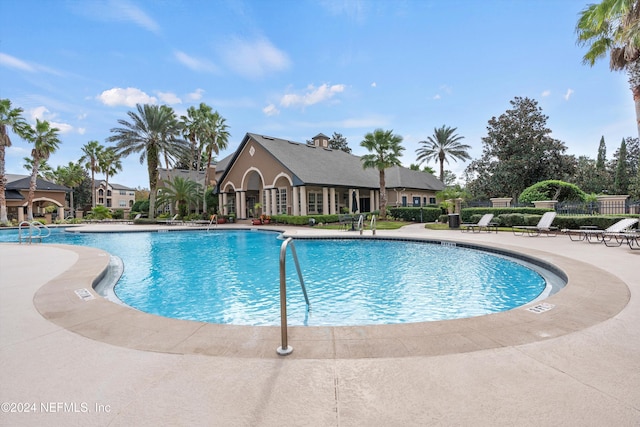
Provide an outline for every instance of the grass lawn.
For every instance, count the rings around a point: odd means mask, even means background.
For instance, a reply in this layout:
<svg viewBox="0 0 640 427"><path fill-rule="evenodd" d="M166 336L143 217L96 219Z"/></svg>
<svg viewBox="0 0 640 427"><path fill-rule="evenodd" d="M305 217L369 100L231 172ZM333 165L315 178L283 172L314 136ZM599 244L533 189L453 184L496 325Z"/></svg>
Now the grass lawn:
<svg viewBox="0 0 640 427"><path fill-rule="evenodd" d="M398 229L406 225L412 224L410 222L396 221L382 221L376 220L376 230L393 230ZM339 229L342 227L336 223L333 223L320 226L316 226L316 228L325 229ZM369 229L370 225L370 221L365 221L364 223L365 229Z"/></svg>

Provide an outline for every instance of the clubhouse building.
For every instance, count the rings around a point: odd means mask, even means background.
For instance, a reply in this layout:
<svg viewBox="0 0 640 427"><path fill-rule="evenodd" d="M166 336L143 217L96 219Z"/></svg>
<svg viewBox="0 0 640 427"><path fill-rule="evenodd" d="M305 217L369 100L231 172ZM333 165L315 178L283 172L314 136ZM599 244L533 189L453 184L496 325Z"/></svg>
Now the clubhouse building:
<svg viewBox="0 0 640 427"><path fill-rule="evenodd" d="M364 169L360 157L342 151L329 148L329 137L321 133L312 138L312 144L300 143L251 133L247 133L234 153L216 164L215 177L221 212L225 215L235 214L237 218L242 219L261 214L272 215L279 214L298 215L356 213L377 211L380 206L380 178L378 169ZM422 206L436 203L436 192L444 189L444 184L431 174L397 166L385 170L387 197L387 206Z"/></svg>

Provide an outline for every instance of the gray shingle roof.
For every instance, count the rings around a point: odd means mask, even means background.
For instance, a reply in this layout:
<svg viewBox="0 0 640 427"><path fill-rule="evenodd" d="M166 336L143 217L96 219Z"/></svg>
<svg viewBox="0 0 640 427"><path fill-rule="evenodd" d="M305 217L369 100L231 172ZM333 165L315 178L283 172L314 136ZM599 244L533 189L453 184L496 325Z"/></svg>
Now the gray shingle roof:
<svg viewBox="0 0 640 427"><path fill-rule="evenodd" d="M30 181L31 177L28 175L6 174L7 181L6 190L28 190L30 185ZM42 191L70 191L70 189L64 186L57 184L38 178L36 180L36 186L37 190Z"/></svg>
<svg viewBox="0 0 640 427"><path fill-rule="evenodd" d="M338 150L333 150L256 134L248 133L241 146L247 143L249 137L261 145L281 163L294 174L294 185L313 185L342 186L364 188L379 188L379 174L377 169L363 169L360 157ZM403 188L426 189L437 191L444 189L444 185L431 174L412 170L402 167L393 167L385 171L386 184L387 188Z"/></svg>

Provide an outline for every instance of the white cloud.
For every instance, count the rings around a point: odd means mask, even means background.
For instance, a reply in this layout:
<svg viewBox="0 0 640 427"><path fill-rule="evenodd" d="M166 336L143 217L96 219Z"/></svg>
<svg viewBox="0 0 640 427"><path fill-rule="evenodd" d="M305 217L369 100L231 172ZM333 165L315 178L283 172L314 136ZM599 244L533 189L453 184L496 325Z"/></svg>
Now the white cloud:
<svg viewBox="0 0 640 427"><path fill-rule="evenodd" d="M205 91L203 89L199 88L195 90L195 91L188 94L187 93L187 98L192 101L197 101L201 99Z"/></svg>
<svg viewBox="0 0 640 427"><path fill-rule="evenodd" d="M43 106L39 106L32 109L27 112L34 123L38 119L41 121L48 121L52 128L57 128L60 134L67 134L75 131L73 126L67 123L60 122L55 120L57 115L50 112L47 108Z"/></svg>
<svg viewBox="0 0 640 427"><path fill-rule="evenodd" d="M160 29L159 25L153 19L137 6L126 0L111 0L108 7L112 10L111 16L119 17L122 20L132 22L141 27L155 33L159 33Z"/></svg>
<svg viewBox="0 0 640 427"><path fill-rule="evenodd" d="M161 29L158 23L139 7L127 0L95 0L93 1L86 1L68 2L70 8L75 12L90 19L105 22L130 22L144 29L159 35Z"/></svg>
<svg viewBox="0 0 640 427"><path fill-rule="evenodd" d="M550 96L551 92L550 90L544 90L541 95L542 97L546 97Z"/></svg>
<svg viewBox="0 0 640 427"><path fill-rule="evenodd" d="M435 100L437 100L441 99L441 95L439 94L437 94L433 96L434 101Z"/></svg>
<svg viewBox="0 0 640 427"><path fill-rule="evenodd" d="M15 68L23 71L32 72L36 72L36 69L28 63L10 55L5 54L0 52L0 65L2 65L11 68Z"/></svg>
<svg viewBox="0 0 640 427"><path fill-rule="evenodd" d="M371 87L377 87L377 83L376 82L372 82L371 85Z"/></svg>
<svg viewBox="0 0 640 427"><path fill-rule="evenodd" d="M131 107L133 107L137 104L157 104L157 99L136 88L113 88L102 92L97 98L97 99L107 106L117 106L121 105Z"/></svg>
<svg viewBox="0 0 640 427"><path fill-rule="evenodd" d="M285 70L290 67L290 61L287 55L271 44L271 42L264 38L252 41L243 40L235 38L225 44L219 49L224 60L229 67L240 75L250 78L258 78L272 72Z"/></svg>
<svg viewBox="0 0 640 427"><path fill-rule="evenodd" d="M274 104L269 104L269 105L263 108L262 110L265 115L269 116L278 115L280 112Z"/></svg>
<svg viewBox="0 0 640 427"><path fill-rule="evenodd" d="M174 57L181 63L190 69L194 71L203 72L218 72L219 70L217 66L211 62L205 59L196 58L187 54L184 52L176 50L174 53Z"/></svg>
<svg viewBox="0 0 640 427"><path fill-rule="evenodd" d="M573 94L574 92L574 90L569 88L565 94L564 97L564 99L568 101Z"/></svg>
<svg viewBox="0 0 640 427"><path fill-rule="evenodd" d="M86 133L86 128L77 128L77 130L78 134L83 135Z"/></svg>
<svg viewBox="0 0 640 427"><path fill-rule="evenodd" d="M335 94L343 92L346 85L340 84L329 86L328 84L324 84L316 88L312 85L308 85L306 93L300 94L285 94L281 99L279 104L285 107L296 106L307 106L322 102L332 98Z"/></svg>
<svg viewBox="0 0 640 427"><path fill-rule="evenodd" d="M162 92L158 91L155 93L157 93L159 100L163 102L164 103L171 105L176 104L180 104L183 102L182 101L178 96L173 93L169 92Z"/></svg>

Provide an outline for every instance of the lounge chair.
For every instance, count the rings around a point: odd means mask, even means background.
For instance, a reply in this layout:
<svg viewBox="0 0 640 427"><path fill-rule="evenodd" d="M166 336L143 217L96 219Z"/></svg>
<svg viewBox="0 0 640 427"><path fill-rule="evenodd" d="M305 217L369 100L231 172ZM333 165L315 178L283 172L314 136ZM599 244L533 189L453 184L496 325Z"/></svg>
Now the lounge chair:
<svg viewBox="0 0 640 427"><path fill-rule="evenodd" d="M182 223L182 221L177 221L179 214L175 214L171 219L165 220L158 220L158 222L163 224L172 225L179 223Z"/></svg>
<svg viewBox="0 0 640 427"><path fill-rule="evenodd" d="M460 224L461 232L480 232L484 230L488 232L495 231L497 234L498 230L497 223L491 222L495 214L484 214L478 222L479 223L466 223Z"/></svg>
<svg viewBox="0 0 640 427"><path fill-rule="evenodd" d="M609 227L603 230L594 228L589 226L583 227L578 230L562 230L565 232L569 233L569 236L572 241L581 241L585 240L591 243L601 243L614 238L616 234L624 234L626 230L627 230L639 221L637 218L626 218L618 221ZM575 238L572 236L578 236ZM620 246L619 244L615 246Z"/></svg>
<svg viewBox="0 0 640 427"><path fill-rule="evenodd" d="M524 235L525 233L530 236L533 237L542 235L554 237L557 235L557 227L551 226L557 214L554 210L543 214L537 225L533 226L513 226L512 229L514 235Z"/></svg>

